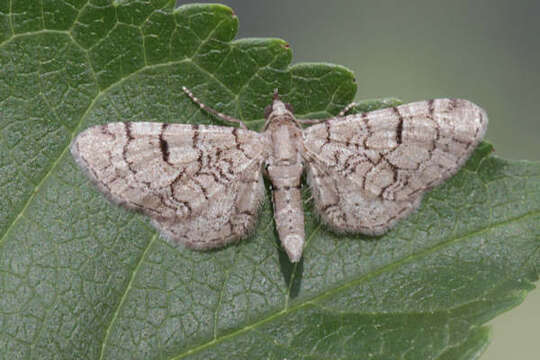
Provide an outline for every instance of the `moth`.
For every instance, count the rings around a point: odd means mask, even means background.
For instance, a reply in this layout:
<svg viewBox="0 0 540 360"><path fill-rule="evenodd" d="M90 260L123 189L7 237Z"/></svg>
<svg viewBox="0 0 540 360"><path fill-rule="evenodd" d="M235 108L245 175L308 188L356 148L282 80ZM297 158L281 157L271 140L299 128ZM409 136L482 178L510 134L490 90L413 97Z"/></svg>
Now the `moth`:
<svg viewBox="0 0 540 360"><path fill-rule="evenodd" d="M265 194L263 174L270 179L275 224L281 243L292 263L301 260L305 239L303 207L301 193L303 172L311 190L315 209L322 222L337 233L382 234L418 207L424 193L457 172L483 137L488 123L487 115L480 107L466 100L456 99L439 99L412 103L365 113L345 115L354 104L345 108L338 116L326 120L296 119L290 104L281 101L276 89L272 102L265 110L266 121L262 132L250 131L242 121L221 113L203 104L184 86L183 91L203 110L240 127L175 124L146 122L117 122L89 128L78 135L72 144L71 151L76 161L111 200L128 208L138 210L151 217L153 223L170 242L199 250L218 248L246 237L255 226L259 209Z"/></svg>

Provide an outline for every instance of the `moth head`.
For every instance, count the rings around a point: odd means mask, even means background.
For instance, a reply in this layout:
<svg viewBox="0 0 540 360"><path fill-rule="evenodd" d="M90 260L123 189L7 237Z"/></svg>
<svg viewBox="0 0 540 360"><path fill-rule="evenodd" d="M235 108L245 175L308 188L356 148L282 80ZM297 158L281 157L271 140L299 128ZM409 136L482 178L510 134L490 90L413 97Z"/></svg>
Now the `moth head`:
<svg viewBox="0 0 540 360"><path fill-rule="evenodd" d="M278 92L277 87L274 91L273 100L272 104L265 107L264 113L265 119L269 119L270 115L277 116L288 114L292 116L293 108L291 104L281 101Z"/></svg>

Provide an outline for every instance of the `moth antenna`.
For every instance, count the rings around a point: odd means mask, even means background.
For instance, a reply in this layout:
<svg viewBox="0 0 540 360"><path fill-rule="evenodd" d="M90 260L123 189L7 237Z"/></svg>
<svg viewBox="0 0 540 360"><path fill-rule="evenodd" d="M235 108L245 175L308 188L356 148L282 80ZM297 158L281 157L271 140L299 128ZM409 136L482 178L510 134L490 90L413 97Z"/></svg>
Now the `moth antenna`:
<svg viewBox="0 0 540 360"><path fill-rule="evenodd" d="M231 116L224 114L208 106L203 103L196 97L193 94L186 86L182 86L182 90L187 94L190 99L198 105L201 109L214 115L222 120L227 122L239 124L241 128L245 130L248 129L244 122Z"/></svg>

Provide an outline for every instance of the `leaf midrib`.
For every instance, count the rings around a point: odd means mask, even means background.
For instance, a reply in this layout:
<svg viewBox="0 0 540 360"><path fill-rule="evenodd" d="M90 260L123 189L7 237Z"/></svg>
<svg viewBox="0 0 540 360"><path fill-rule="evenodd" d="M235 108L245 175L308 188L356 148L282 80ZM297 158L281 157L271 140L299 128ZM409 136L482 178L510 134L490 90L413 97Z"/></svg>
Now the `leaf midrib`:
<svg viewBox="0 0 540 360"><path fill-rule="evenodd" d="M172 360L178 360L235 337L281 317L289 314L310 305L316 305L318 302L335 294L362 283L400 266L410 263L418 259L429 255L441 249L498 227L522 220L531 216L540 215L540 210L533 210L517 216L471 231L455 237L450 237L446 240L441 242L430 248L426 248L419 252L411 254L401 259L374 270L363 275L358 278L327 290L322 293L304 301L276 312L249 325L222 336L213 339L197 346L169 359Z"/></svg>

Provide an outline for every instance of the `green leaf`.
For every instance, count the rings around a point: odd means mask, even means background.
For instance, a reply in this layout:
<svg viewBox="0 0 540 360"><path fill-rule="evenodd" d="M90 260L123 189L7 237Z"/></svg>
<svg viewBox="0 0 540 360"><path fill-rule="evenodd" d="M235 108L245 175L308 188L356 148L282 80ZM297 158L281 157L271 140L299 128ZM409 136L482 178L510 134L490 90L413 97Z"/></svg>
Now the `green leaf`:
<svg viewBox="0 0 540 360"><path fill-rule="evenodd" d="M245 120L252 129L261 129L264 109L275 87L293 104L299 117L329 116L338 112L353 99L356 88L351 71L332 64L301 64L290 66L291 52L287 43L276 39L234 39L239 22L230 9L221 5L192 5L173 10L173 1L156 0L92 1L75 0L65 1L5 0L0 2L0 289L0 346L2 359L224 359L329 359L477 359L489 340L488 320L520 303L538 278L540 263L540 163L507 161L492 155L492 146L483 143L462 171L426 196L420 209L384 237L343 237L326 231L314 216L307 190L305 196L307 244L303 261L293 267L279 246L268 200L263 208L256 233L248 240L221 250L201 253L173 248L158 236L148 219L110 204L88 181L72 159L67 147L76 134L92 125L117 121L220 123L197 108L180 90L184 84L206 103ZM364 111L397 103L395 99L362 103L357 109Z"/></svg>

